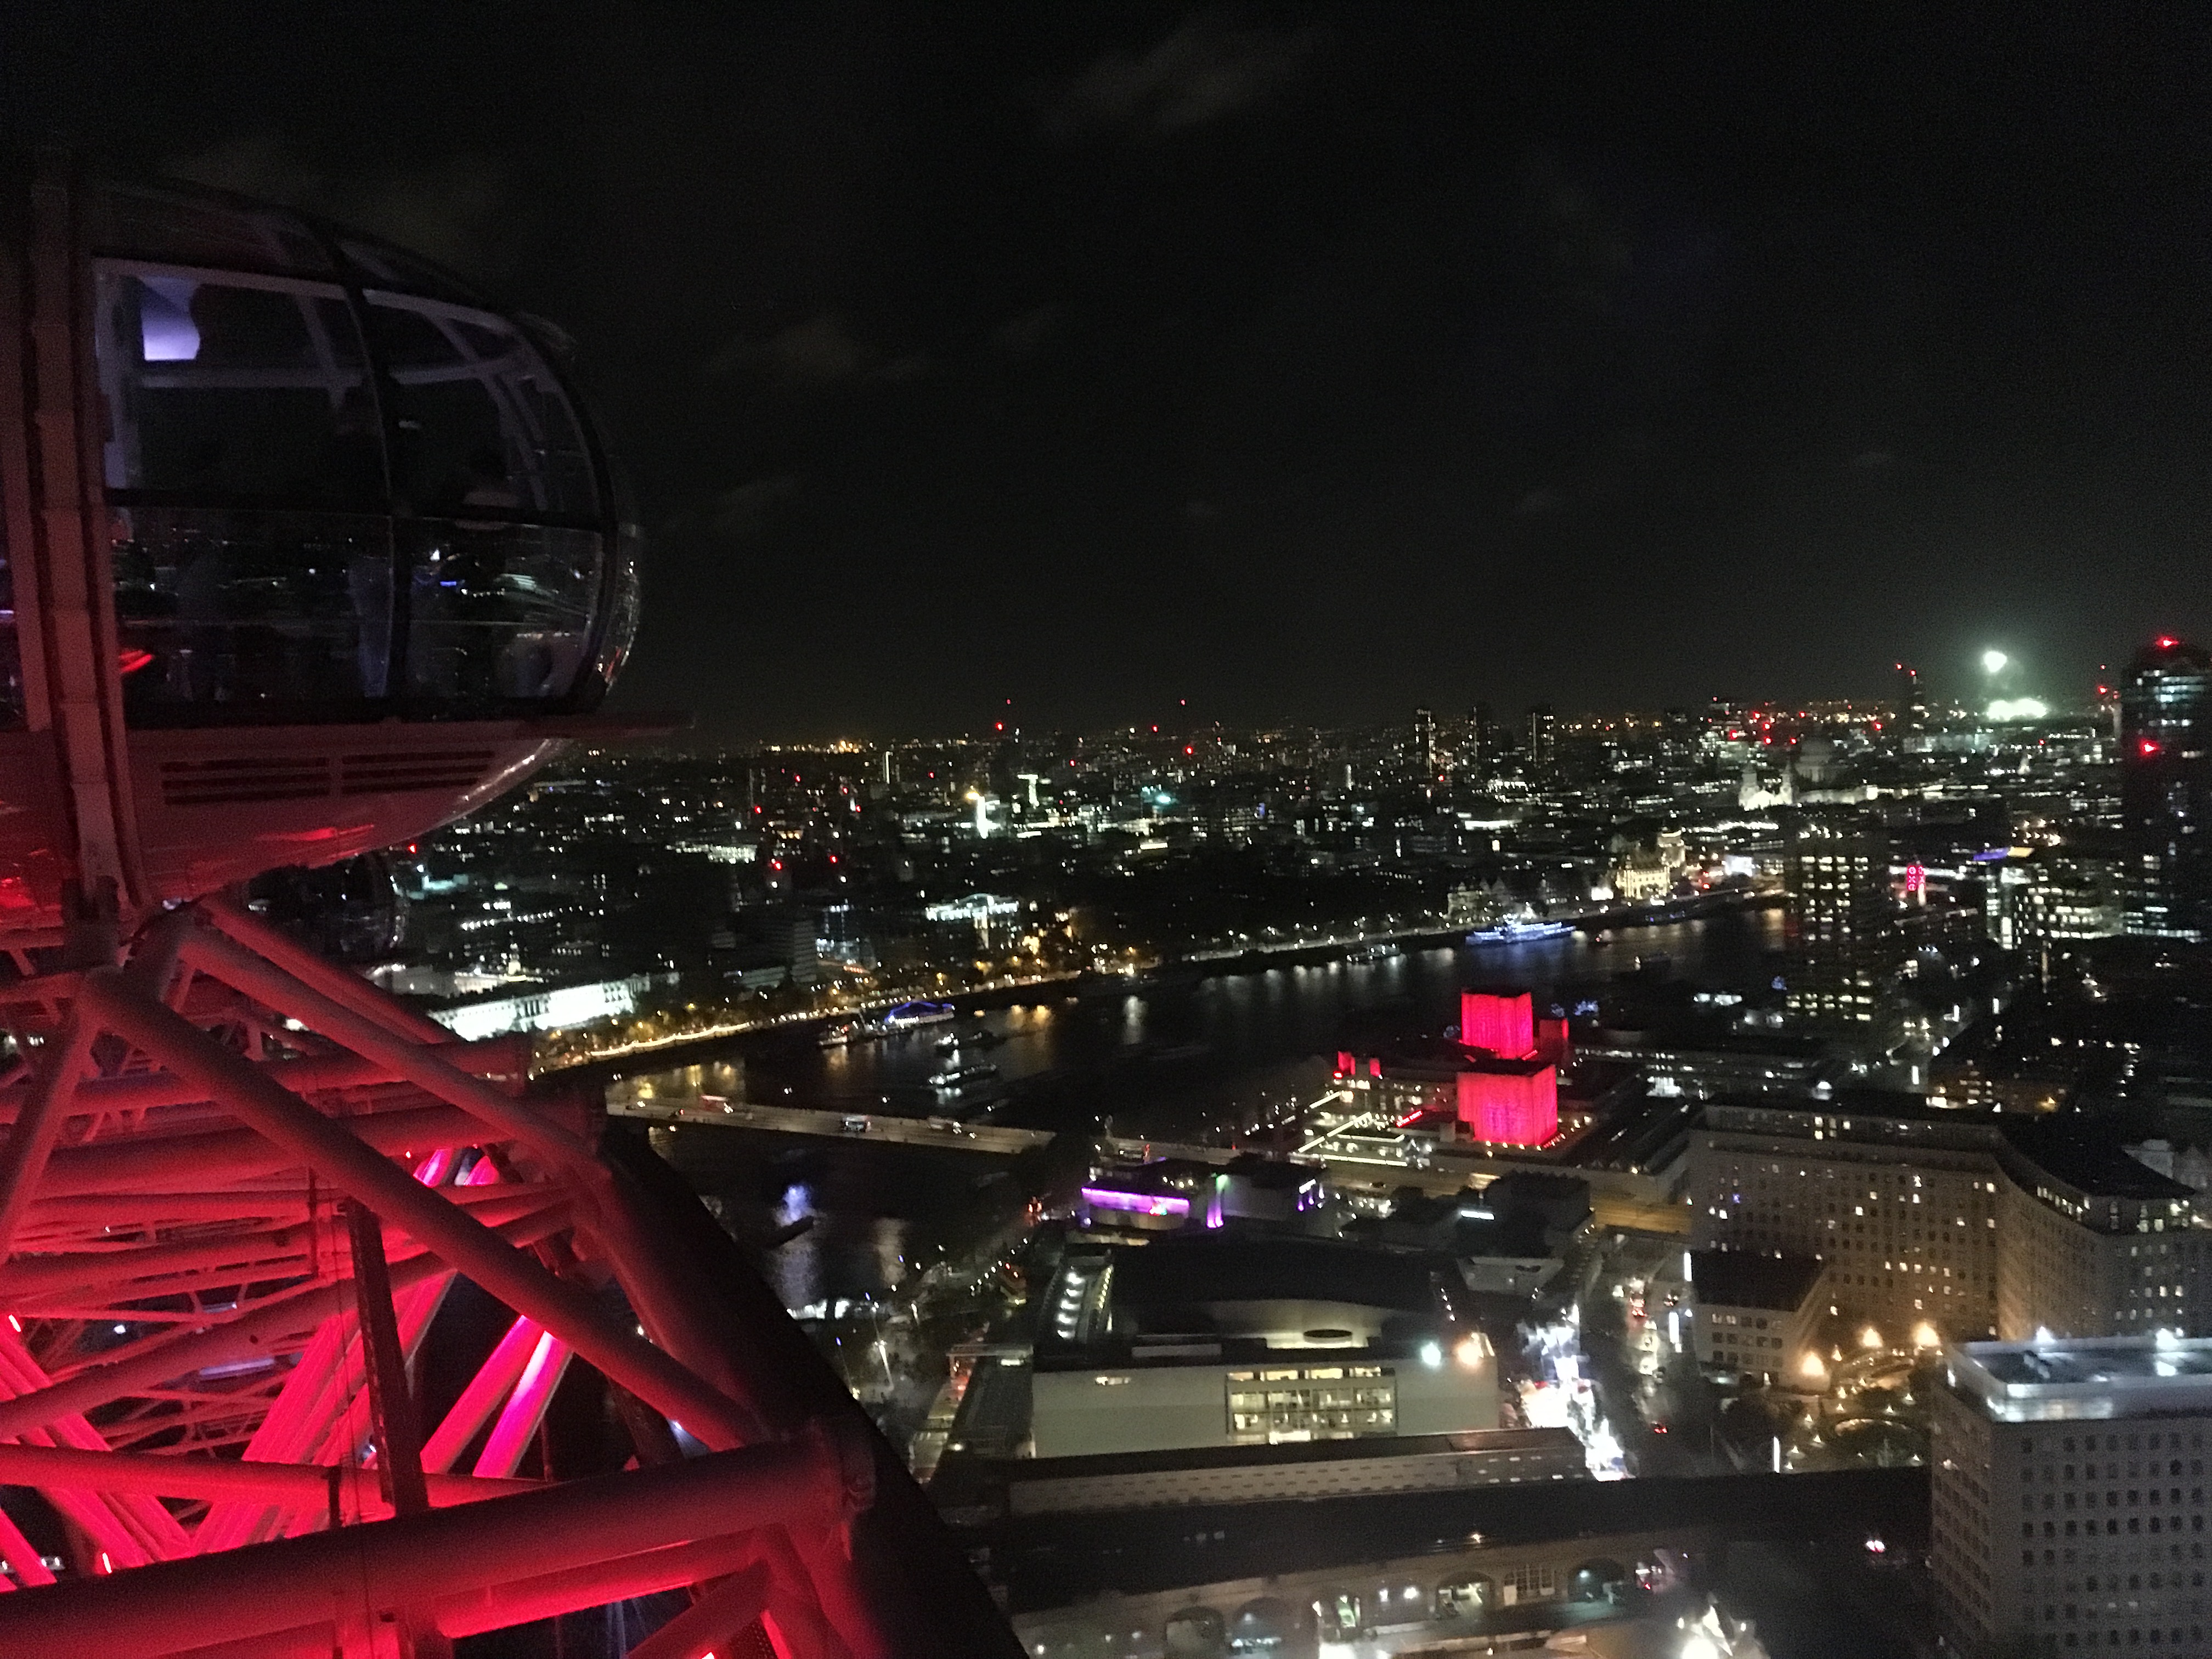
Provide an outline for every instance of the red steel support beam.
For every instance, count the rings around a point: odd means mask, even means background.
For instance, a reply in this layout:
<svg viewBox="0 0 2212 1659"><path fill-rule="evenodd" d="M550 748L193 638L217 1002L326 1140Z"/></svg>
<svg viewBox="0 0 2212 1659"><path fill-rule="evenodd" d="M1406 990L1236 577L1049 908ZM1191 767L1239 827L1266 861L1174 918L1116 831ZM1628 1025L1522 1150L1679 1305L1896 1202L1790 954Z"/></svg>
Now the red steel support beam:
<svg viewBox="0 0 2212 1659"><path fill-rule="evenodd" d="M73 1010L58 1040L47 1046L23 1112L0 1152L0 1263L9 1255L15 1232L37 1189L69 1110L69 1106L96 1033L80 1012Z"/></svg>
<svg viewBox="0 0 2212 1659"><path fill-rule="evenodd" d="M573 1353L568 1346L549 1332L541 1336L522 1374L491 1432L475 1467L478 1478L511 1478L536 1435Z"/></svg>
<svg viewBox="0 0 2212 1659"><path fill-rule="evenodd" d="M0 1485L152 1495L222 1501L255 1501L289 1507L327 1507L331 1475L342 1471L312 1465L274 1463L160 1454L113 1452L0 1443ZM540 1489L543 1482L453 1475L426 1477L427 1493L434 1507L445 1507Z"/></svg>
<svg viewBox="0 0 2212 1659"><path fill-rule="evenodd" d="M769 1602L773 1577L766 1564L757 1563L713 1589L653 1634L630 1650L628 1659L714 1659L718 1651L727 1651L734 1639L757 1621Z"/></svg>
<svg viewBox="0 0 2212 1659"><path fill-rule="evenodd" d="M436 1604L440 1628L457 1638L695 1584L727 1574L758 1556L757 1540L751 1534L735 1533L569 1567L530 1577L443 1595Z"/></svg>
<svg viewBox="0 0 2212 1659"><path fill-rule="evenodd" d="M373 1433L377 1449L379 1479L386 1498L401 1516L423 1513L429 1508L421 1457L421 1430L401 1346L381 1230L374 1213L356 1200L345 1206L356 1291L356 1316L361 1332Z"/></svg>
<svg viewBox="0 0 2212 1659"><path fill-rule="evenodd" d="M352 1011L222 935L201 929L185 941L181 953L195 968L253 997L257 1001L384 1066L395 1076L476 1116L501 1139L520 1140L565 1168L596 1167L587 1146L574 1134L531 1106L456 1066L440 1050L400 1036L373 1020Z"/></svg>
<svg viewBox="0 0 2212 1659"><path fill-rule="evenodd" d="M41 1190L45 1196L82 1196L125 1190L167 1190L197 1179L228 1184L299 1167L301 1160L252 1129L234 1129L170 1136L143 1134L58 1150L52 1157ZM425 1152L441 1145L486 1140L480 1121L449 1105L357 1113L344 1119L349 1132L366 1146L393 1154ZM258 1075L259 1068L239 1061Z"/></svg>
<svg viewBox="0 0 2212 1659"><path fill-rule="evenodd" d="M455 1033L356 976L323 960L226 895L210 895L198 902L196 909L225 934L324 997L380 1025L395 1036L412 1043L444 1047L456 1044Z"/></svg>
<svg viewBox="0 0 2212 1659"><path fill-rule="evenodd" d="M128 1297L159 1293L125 1288L142 1280L190 1273L214 1283L212 1270L236 1267L240 1279L269 1279L278 1277L277 1265L294 1272L315 1255L311 1228L300 1224L276 1228L265 1227L216 1240L186 1244L149 1246L112 1250L55 1252L9 1262L0 1267L0 1307L19 1309L31 1301L60 1293L97 1293Z"/></svg>
<svg viewBox="0 0 2212 1659"><path fill-rule="evenodd" d="M605 1560L441 1597L437 1605L438 1626L453 1639L545 1620L664 1590L685 1588L744 1567L758 1553L751 1534L733 1534ZM174 1652L171 1659L331 1659L338 1638L335 1624L328 1620L319 1624Z"/></svg>
<svg viewBox="0 0 2212 1659"><path fill-rule="evenodd" d="M171 1010L119 990L111 981L94 980L81 994L79 1008L168 1068L196 1079L240 1119L405 1231L518 1313L526 1314L559 1335L603 1373L622 1383L711 1447L723 1450L757 1437L750 1412L664 1352L605 1318L588 1295L510 1248L464 1212L425 1188L334 1122L263 1076L252 1063L223 1050Z"/></svg>
<svg viewBox="0 0 2212 1659"><path fill-rule="evenodd" d="M7 1581L10 1589L53 1583L56 1580L35 1547L29 1543L4 1511L0 1511L0 1559L15 1571L13 1578Z"/></svg>
<svg viewBox="0 0 2212 1659"><path fill-rule="evenodd" d="M240 1316L200 1330L153 1337L129 1357L86 1367L54 1382L0 1403L0 1439L13 1438L58 1419L194 1370L287 1352L285 1339L307 1333L349 1304L349 1285L322 1285L278 1297ZM557 1206L507 1224L497 1236L520 1248L560 1231L567 1224L562 1208ZM447 1264L427 1252L393 1267L392 1279L395 1288L406 1288L450 1270Z"/></svg>
<svg viewBox="0 0 2212 1659"><path fill-rule="evenodd" d="M814 1535L842 1528L864 1495L869 1468L866 1447L817 1435L706 1456L679 1465L587 1480L468 1506L179 1562L157 1563L125 1574L0 1596L0 1651L12 1659L82 1659L86 1654L161 1655L357 1617L356 1607L386 1608L476 1592L482 1587L728 1533L775 1528Z"/></svg>
<svg viewBox="0 0 2212 1659"><path fill-rule="evenodd" d="M426 1471L448 1471L463 1449L494 1413L521 1375L543 1334L543 1328L527 1318L518 1318L467 1383L443 1419L424 1442L422 1456Z"/></svg>

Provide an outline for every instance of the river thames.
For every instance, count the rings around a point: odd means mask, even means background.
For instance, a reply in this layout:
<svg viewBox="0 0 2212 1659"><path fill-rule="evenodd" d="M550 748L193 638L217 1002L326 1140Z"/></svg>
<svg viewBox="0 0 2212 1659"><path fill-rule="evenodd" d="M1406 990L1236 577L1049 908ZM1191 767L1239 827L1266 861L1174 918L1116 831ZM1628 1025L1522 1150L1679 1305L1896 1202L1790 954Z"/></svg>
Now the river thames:
<svg viewBox="0 0 2212 1659"><path fill-rule="evenodd" d="M936 1025L824 1049L811 1030L781 1030L732 1039L727 1058L634 1079L614 1086L616 1097L679 1102L703 1095L862 1115L949 1115L1086 1135L1109 1120L1115 1133L1183 1140L1249 1135L1256 1124L1324 1092L1339 1033L1352 1018L1411 1031L1439 1030L1456 1018L1458 991L1474 983L1519 983L1567 1009L1605 999L1607 984L1620 976L1661 975L1706 988L1748 991L1768 982L1783 939L1779 912L1757 909L1675 924L1622 930L1603 945L1580 933L1511 945L1435 946L1370 961L1339 961L1154 982L1075 997L1051 994L961 1018L957 1029L990 1036L963 1043L959 1060L996 1066L996 1073L954 1093L933 1089L927 1079L954 1061L938 1044L955 1027ZM969 1154L697 1126L654 1137L740 1235L764 1236L811 1217L809 1230L771 1254L768 1267L787 1306L797 1309L893 1291L975 1210L1001 1212L1018 1200L1004 1164Z"/></svg>

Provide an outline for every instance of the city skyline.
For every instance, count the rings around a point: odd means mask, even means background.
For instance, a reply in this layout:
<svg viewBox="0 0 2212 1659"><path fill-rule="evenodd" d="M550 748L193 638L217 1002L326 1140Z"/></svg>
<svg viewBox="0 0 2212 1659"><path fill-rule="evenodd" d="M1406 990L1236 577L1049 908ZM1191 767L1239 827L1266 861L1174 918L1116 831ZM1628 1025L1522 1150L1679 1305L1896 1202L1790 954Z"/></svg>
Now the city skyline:
<svg viewBox="0 0 2212 1659"><path fill-rule="evenodd" d="M640 653L618 707L691 708L710 732L822 734L904 719L945 730L1009 695L1037 726L1123 723L1161 687L1227 721L1367 716L1429 702L1695 703L1717 691L1875 696L1892 659L1923 664L1935 689L1994 643L2064 686L2154 632L2212 635L2199 586L2175 579L2203 559L2203 195L2212 150L2186 115L2202 29L2016 24L2003 42L1942 18L1886 33L1796 17L1717 26L1290 5L1124 7L931 17L891 10L598 13L389 15L279 31L244 7L80 29L11 19L14 137L74 137L122 171L185 175L303 204L419 247L575 340L574 369L633 473L653 552Z"/></svg>
<svg viewBox="0 0 2212 1659"><path fill-rule="evenodd" d="M1407 1659L1452 1651L1677 1659L2208 1654L2205 1437L2212 1421L2212 135L2198 117L2212 20L1634 15L1266 0L943 9L840 4L138 9L0 12L0 1654L187 1658Z"/></svg>
<svg viewBox="0 0 2212 1659"><path fill-rule="evenodd" d="M1801 696L1767 695L1759 688L1731 685L1694 698L1624 704L1577 702L1573 694L1527 702L1431 692L1398 707L1363 702L1232 720L1187 697L1164 696L1085 721L1030 720L1030 705L1007 698L979 701L973 709L931 725L890 718L816 731L764 731L719 725L694 710L692 725L664 740L674 746L717 753L897 747L933 744L988 743L1004 738L1071 737L1085 740L1218 731L1226 733L1344 733L1404 729L1419 736L1424 718L1431 726L1465 726L1479 712L1513 726L1520 744L1523 715L1547 714L1568 733L1613 721L1660 721L1670 714L1702 718L1719 706L1802 719L1880 718L1900 706L1897 676L1910 672L1924 714L2002 723L2077 719L2106 710L2130 654L2154 645L2191 642L2183 636L2164 632L2131 641L2110 661L2062 677L2008 652L1979 644L1959 652L1948 676L1900 661L1883 664L1869 687L1855 692L1816 689Z"/></svg>

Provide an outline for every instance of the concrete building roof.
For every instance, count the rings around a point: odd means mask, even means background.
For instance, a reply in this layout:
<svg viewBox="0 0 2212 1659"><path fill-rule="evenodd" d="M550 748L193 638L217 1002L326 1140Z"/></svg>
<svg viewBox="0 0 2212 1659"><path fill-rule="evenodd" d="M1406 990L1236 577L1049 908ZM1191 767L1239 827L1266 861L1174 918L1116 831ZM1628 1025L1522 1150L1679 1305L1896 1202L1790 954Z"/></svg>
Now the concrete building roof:
<svg viewBox="0 0 2212 1659"><path fill-rule="evenodd" d="M1958 1344L1945 1349L1947 1378L1953 1389L1975 1400L1991 1418L2006 1422L2091 1420L2171 1414L2212 1417L2212 1339L2151 1336Z"/></svg>
<svg viewBox="0 0 2212 1659"><path fill-rule="evenodd" d="M1770 1255L1745 1250L1710 1249L1690 1252L1692 1285L1695 1300L1706 1304L1795 1312L1817 1286L1826 1264L1812 1256Z"/></svg>

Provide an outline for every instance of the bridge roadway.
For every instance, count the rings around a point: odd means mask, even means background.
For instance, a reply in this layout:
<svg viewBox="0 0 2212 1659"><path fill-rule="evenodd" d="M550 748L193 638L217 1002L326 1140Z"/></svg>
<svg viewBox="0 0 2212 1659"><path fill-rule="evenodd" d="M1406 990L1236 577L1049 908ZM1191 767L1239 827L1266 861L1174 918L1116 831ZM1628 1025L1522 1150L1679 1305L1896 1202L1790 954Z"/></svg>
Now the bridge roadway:
<svg viewBox="0 0 2212 1659"><path fill-rule="evenodd" d="M919 1118L879 1114L861 1114L727 1101L716 1097L704 1096L681 1103L608 1102L609 1115L661 1125L742 1127L855 1141L926 1146L1000 1156L1016 1156L1047 1145L1054 1139L1053 1133L994 1125L963 1123L942 1117Z"/></svg>
<svg viewBox="0 0 2212 1659"><path fill-rule="evenodd" d="M1593 1215L1601 1230L1688 1235L1692 1219L1685 1204L1666 1198L1658 1182L1651 1178L1535 1160L1488 1159L1459 1156L1443 1148L1427 1166L1392 1164L1309 1150L1297 1154L1305 1162L1321 1164L1335 1186L1386 1191L1411 1186L1433 1195L1446 1196L1477 1182L1517 1170L1570 1176L1589 1182ZM1152 1140L1132 1137L1104 1137L1099 1144L1104 1156L1133 1162L1169 1158L1224 1166L1248 1149Z"/></svg>

